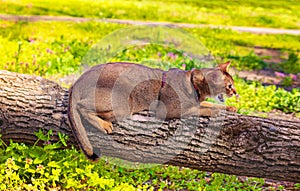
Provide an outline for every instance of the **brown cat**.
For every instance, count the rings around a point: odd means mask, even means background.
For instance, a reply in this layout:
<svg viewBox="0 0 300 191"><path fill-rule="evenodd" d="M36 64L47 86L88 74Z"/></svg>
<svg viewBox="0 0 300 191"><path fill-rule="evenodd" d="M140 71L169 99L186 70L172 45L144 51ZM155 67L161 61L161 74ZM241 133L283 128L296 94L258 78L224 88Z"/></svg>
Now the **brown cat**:
<svg viewBox="0 0 300 191"><path fill-rule="evenodd" d="M71 126L75 136L82 150L88 159L95 161L100 157L93 152L93 148L87 136L83 121L87 122L94 127L106 133L111 133L113 129L112 121L120 120L133 114L146 110L150 110L156 113L156 117L166 120L168 119L185 117L192 115L211 116L219 113L219 109L224 109L235 112L237 108L214 104L203 101L208 97L213 97L222 102L224 101L223 94L229 97L237 95L232 77L228 72L230 61L213 68L194 69L190 71L185 71L178 69L171 69L167 71L149 68L141 65L130 63L111 63L99 65L93 67L82 75L74 84L69 91L69 103L68 114Z"/></svg>

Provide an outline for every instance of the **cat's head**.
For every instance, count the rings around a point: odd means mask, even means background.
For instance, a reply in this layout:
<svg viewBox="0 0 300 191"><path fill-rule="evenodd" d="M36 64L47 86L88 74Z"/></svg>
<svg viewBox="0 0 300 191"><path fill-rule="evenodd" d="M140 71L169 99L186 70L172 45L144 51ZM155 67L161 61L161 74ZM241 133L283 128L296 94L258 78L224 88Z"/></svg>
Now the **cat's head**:
<svg viewBox="0 0 300 191"><path fill-rule="evenodd" d="M238 96L238 95L235 88L233 79L231 75L229 74L229 70L230 62L226 62L226 63L219 64L217 67L213 68L196 69L192 71L192 84L193 82L195 88L198 92L200 97L200 101L202 101L207 97L211 97L221 102L224 102L224 94L228 97L232 97L233 95Z"/></svg>

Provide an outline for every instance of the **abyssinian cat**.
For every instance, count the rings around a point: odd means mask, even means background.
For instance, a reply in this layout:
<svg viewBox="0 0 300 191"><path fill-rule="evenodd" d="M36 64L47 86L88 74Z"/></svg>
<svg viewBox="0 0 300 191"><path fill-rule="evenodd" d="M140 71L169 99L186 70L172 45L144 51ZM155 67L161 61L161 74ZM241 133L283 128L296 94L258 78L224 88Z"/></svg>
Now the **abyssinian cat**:
<svg viewBox="0 0 300 191"><path fill-rule="evenodd" d="M100 157L93 152L93 148L87 136L83 121L87 121L90 125L106 133L110 133L114 130L111 122L122 119L136 113L146 110L150 110L154 112L158 118L165 120L176 118L186 117L192 115L209 116L216 115L220 109L235 112L236 108L217 104L213 104L205 101L206 97L212 97L224 103L223 95L230 97L234 95L238 95L235 89L233 80L231 76L228 72L230 62L223 63L214 68L195 69L188 71L177 69L172 69L165 71L159 69L155 69L132 63L119 62L99 65L93 67L82 75L69 90L69 102L68 115L73 132L82 150L88 159L95 161Z"/></svg>

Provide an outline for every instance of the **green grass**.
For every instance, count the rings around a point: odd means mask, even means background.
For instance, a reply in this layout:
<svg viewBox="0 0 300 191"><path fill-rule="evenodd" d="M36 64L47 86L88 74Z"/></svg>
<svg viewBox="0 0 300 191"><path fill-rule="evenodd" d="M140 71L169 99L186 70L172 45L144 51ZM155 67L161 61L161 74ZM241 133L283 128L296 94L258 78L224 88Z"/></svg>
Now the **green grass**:
<svg viewBox="0 0 300 191"><path fill-rule="evenodd" d="M69 22L65 23L55 22L41 22L29 23L25 22L17 23L4 21L0 21L0 69L5 69L22 73L28 73L42 76L61 75L67 75L76 72L79 68L80 63L83 57L92 46L105 36L118 29L126 27L126 25L109 24L92 22L84 23L75 23ZM280 71L296 73L300 72L299 50L300 44L300 37L288 35L262 35L247 33L241 33L229 30L211 29L204 28L202 29L188 29L187 31L203 42L206 47L219 61L224 60L232 60L234 66L240 69L262 69L269 65L264 62L262 58L252 53L254 46L277 49L283 52L288 52L295 55L297 59L292 58L290 62L284 63L284 67L279 68ZM140 54L137 58L141 58Z"/></svg>
<svg viewBox="0 0 300 191"><path fill-rule="evenodd" d="M236 68L244 70L251 70L255 69L258 70L270 67L270 63L265 62L263 57L254 54L255 47L266 49L271 49L279 51L281 55L280 57L288 61L277 64L277 70L288 73L300 73L300 60L299 62L300 54L300 36L286 35L263 34L243 33L231 30L202 28L204 29L186 29L201 40L216 57L218 61L221 60L217 58L222 58L231 60ZM292 55L291 59L284 55Z"/></svg>
<svg viewBox="0 0 300 191"><path fill-rule="evenodd" d="M40 0L10 0L12 1L1 0L0 12L10 14L43 15L59 15L79 17L108 18L143 20L195 23L221 25L248 26L263 27L286 28L291 28L300 29L300 12L299 14L300 5L299 1L288 1L280 0L274 1L262 0L252 0L248 1L244 0L230 1L215 0L211 1L199 0L200 1L192 0L154 1L145 0L139 1L132 0L126 1L117 0L109 1L101 0L97 1L85 0L76 0L62 1L54 0L50 1Z"/></svg>
<svg viewBox="0 0 300 191"><path fill-rule="evenodd" d="M237 91L240 95L240 99L236 100L235 96L226 100L226 104L229 105L235 106L239 108L239 112L245 114L257 111L268 112L275 110L280 110L287 113L300 113L300 90L295 88L292 92L288 92L281 88L277 88L273 85L265 87L260 84L261 83L255 82L248 82L248 83L241 79L235 78L235 84Z"/></svg>
<svg viewBox="0 0 300 191"><path fill-rule="evenodd" d="M79 24L75 23L44 22L31 24L24 22L20 23L6 22L1 22L0 43L0 49L1 51L0 68L13 71L43 76L49 76L59 74L60 76L70 74L76 72L79 68L82 58L92 45L105 35L112 31L121 27L121 26L112 24L88 23ZM36 30L37 27L40 30Z"/></svg>

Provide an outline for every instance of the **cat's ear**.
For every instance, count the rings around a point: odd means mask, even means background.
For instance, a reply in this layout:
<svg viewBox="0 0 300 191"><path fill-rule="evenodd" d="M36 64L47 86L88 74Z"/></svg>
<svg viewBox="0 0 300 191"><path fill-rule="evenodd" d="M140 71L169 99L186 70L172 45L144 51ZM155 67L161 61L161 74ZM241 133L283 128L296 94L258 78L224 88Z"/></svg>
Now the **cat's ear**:
<svg viewBox="0 0 300 191"><path fill-rule="evenodd" d="M202 85L204 81L204 76L202 72L200 70L194 69L192 71L192 82L195 88L196 87L200 87L201 83Z"/></svg>
<svg viewBox="0 0 300 191"><path fill-rule="evenodd" d="M204 76L202 72L198 69L193 69L192 72L192 80L195 86L196 85L202 83L204 79Z"/></svg>
<svg viewBox="0 0 300 191"><path fill-rule="evenodd" d="M222 63L218 65L218 68L220 68L220 70L224 72L229 73L229 69L231 62L229 61L225 62L227 63Z"/></svg>

